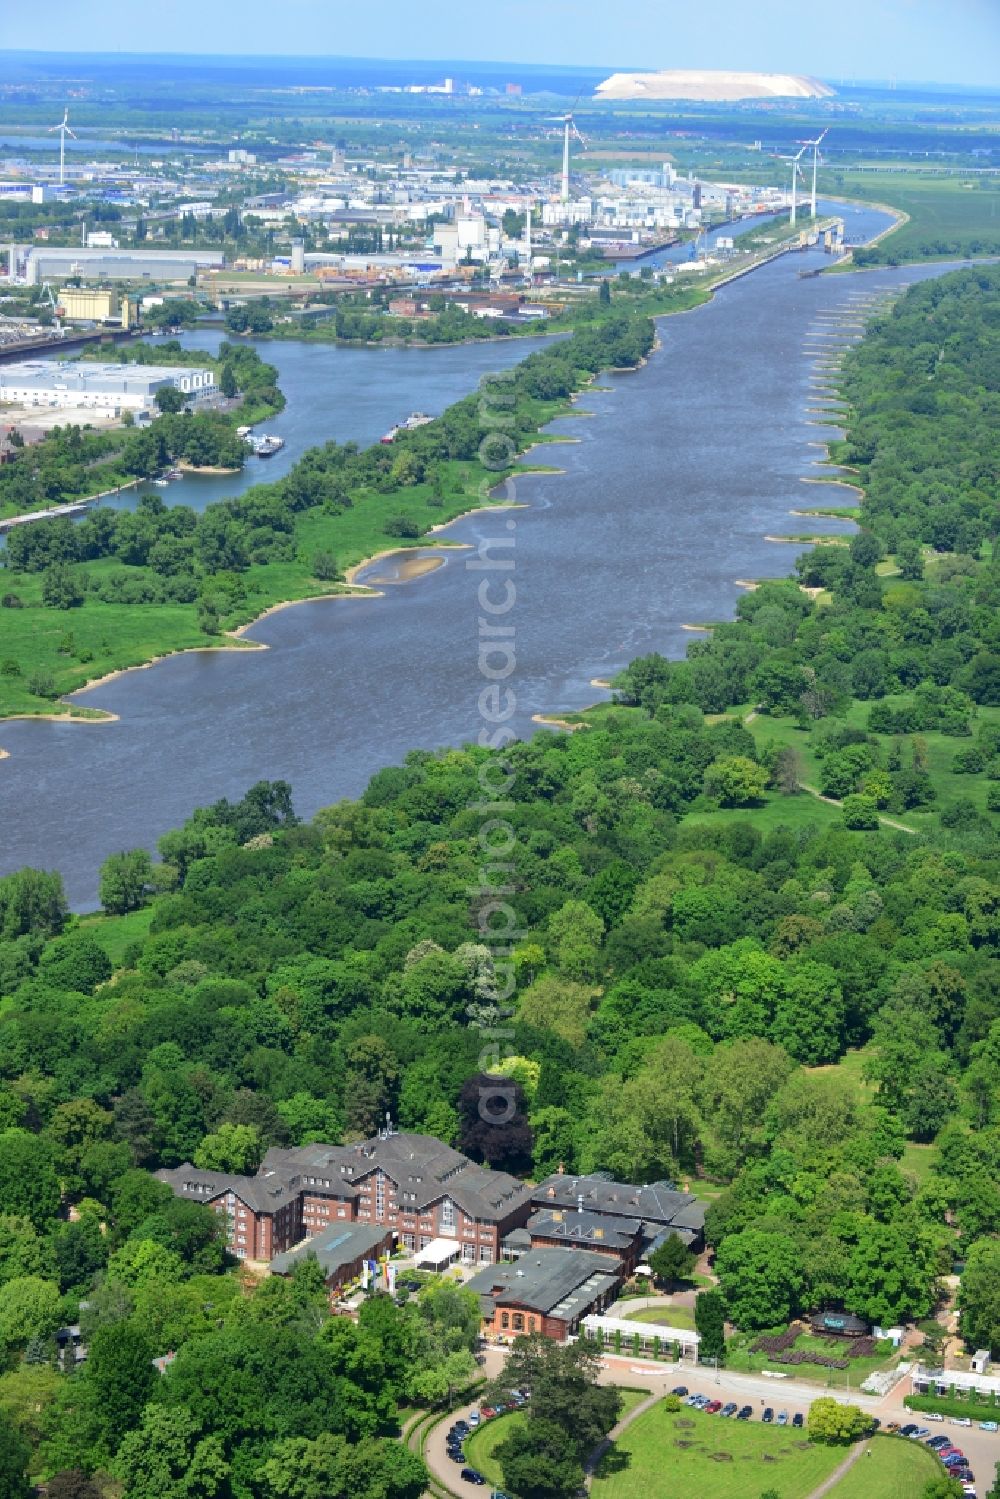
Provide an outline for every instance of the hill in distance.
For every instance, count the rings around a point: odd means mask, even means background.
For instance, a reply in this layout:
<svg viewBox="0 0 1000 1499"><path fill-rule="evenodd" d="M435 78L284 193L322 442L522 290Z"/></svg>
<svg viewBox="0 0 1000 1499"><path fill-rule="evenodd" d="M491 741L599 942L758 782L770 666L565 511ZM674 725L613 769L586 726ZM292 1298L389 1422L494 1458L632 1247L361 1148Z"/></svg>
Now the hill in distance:
<svg viewBox="0 0 1000 1499"><path fill-rule="evenodd" d="M747 99L832 97L835 91L813 77L773 73L675 69L652 72L616 73L597 86L596 98L612 100L635 100L644 99L713 101L732 102Z"/></svg>

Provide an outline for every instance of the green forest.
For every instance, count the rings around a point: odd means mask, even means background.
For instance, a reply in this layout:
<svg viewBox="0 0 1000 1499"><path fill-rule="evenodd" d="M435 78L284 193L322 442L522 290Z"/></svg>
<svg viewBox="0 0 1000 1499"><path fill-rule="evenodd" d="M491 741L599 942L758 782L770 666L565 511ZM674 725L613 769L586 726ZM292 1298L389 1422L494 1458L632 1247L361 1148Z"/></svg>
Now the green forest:
<svg viewBox="0 0 1000 1499"><path fill-rule="evenodd" d="M29 869L0 880L0 1405L9 1471L65 1475L117 1475L126 1499L360 1494L399 1499L420 1493L421 1470L392 1438L400 1405L452 1387L468 1368L475 1318L456 1292L369 1301L357 1326L327 1317L311 1270L249 1290L225 1257L210 1210L173 1200L149 1173L184 1160L252 1171L269 1145L365 1137L385 1116L534 1180L555 1169L608 1171L629 1181L686 1181L710 1202L706 1227L726 1319L745 1332L776 1329L814 1307L841 1307L887 1325L927 1318L957 1262L962 1335L1000 1357L1000 634L1000 568L995 557L1000 270L980 269L914 287L870 329L843 369L848 435L831 456L855 470L866 497L851 545L819 547L799 560L796 579L759 586L681 662L648 656L621 674L612 703L583 714L575 733L543 732L507 747L418 751L374 776L364 794L300 822L290 786L268 782L198 812L149 852L117 854L101 870L102 915L70 917L58 875ZM266 551L288 535L272 518L330 502L403 460L435 466L474 422L467 402L387 455L329 447L301 463L253 521ZM608 350L572 340L518 368L518 431ZM126 522L138 546L175 547L202 569L210 531L172 532L169 511L119 518L102 541L88 520L70 535L114 551ZM469 1084L485 1069L514 1079L518 1112L510 1125L486 1128L467 1104ZM498 880L516 917L517 941L497 946L486 909ZM247 496L211 519L217 545L245 545ZM82 1369L56 1354L55 1330L80 1318L91 1354ZM34 552L35 536L18 564L26 577L93 564ZM498 811L512 833L499 855L483 822ZM313 1489L293 1487L296 1464L318 1475ZM114 565L140 578L148 558ZM363 1450L367 1489L349 1466ZM178 1353L161 1374L152 1358Z"/></svg>

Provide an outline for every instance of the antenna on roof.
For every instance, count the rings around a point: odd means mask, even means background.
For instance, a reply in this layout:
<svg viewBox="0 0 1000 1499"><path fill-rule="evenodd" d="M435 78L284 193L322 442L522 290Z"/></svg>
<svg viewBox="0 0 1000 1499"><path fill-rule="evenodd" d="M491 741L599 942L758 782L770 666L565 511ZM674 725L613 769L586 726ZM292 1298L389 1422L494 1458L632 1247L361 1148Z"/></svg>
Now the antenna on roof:
<svg viewBox="0 0 1000 1499"><path fill-rule="evenodd" d="M584 1198L582 1193L577 1193L577 1210L578 1214L582 1214L584 1210Z"/></svg>

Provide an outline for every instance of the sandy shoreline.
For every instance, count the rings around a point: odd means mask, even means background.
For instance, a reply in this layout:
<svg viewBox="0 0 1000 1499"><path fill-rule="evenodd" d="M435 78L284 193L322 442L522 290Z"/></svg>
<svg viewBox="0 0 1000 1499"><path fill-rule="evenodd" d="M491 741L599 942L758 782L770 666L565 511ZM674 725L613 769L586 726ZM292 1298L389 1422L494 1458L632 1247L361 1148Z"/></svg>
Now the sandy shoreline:
<svg viewBox="0 0 1000 1499"><path fill-rule="evenodd" d="M563 718L541 713L536 713L532 715L531 721L544 726L557 728L568 733L572 733L590 726L582 722L571 722Z"/></svg>
<svg viewBox="0 0 1000 1499"><path fill-rule="evenodd" d="M177 470L186 474L230 477L238 475L244 472L244 468L233 468L214 465L195 465L185 460L179 460L173 466Z"/></svg>
<svg viewBox="0 0 1000 1499"><path fill-rule="evenodd" d="M849 481L834 477L800 476L800 482L827 487L844 487L852 490L859 495L863 494L861 487Z"/></svg>

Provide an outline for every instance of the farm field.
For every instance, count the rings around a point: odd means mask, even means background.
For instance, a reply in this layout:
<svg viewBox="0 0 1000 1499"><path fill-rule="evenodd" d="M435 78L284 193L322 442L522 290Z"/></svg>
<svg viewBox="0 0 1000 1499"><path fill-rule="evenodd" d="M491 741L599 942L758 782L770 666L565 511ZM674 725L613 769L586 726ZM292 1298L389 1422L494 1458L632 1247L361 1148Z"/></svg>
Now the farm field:
<svg viewBox="0 0 1000 1499"><path fill-rule="evenodd" d="M839 172L821 177L821 190L832 195L888 205L909 214L909 221L889 235L879 246L881 264L939 258L956 258L971 254L997 253L1000 248L1000 191L994 179L965 175L957 167L952 175L946 177L911 171L868 173Z"/></svg>

